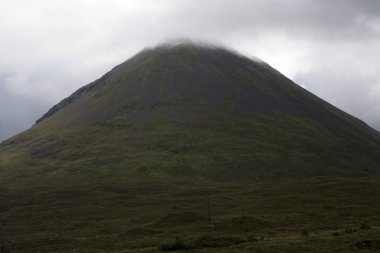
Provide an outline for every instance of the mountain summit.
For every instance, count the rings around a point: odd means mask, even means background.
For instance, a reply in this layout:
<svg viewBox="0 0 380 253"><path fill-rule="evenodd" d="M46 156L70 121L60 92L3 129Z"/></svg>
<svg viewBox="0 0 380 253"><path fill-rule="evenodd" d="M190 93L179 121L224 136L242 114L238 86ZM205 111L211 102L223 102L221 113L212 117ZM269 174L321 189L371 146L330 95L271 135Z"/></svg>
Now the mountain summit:
<svg viewBox="0 0 380 253"><path fill-rule="evenodd" d="M35 182L45 184L61 182L68 183L127 181L184 181L262 180L289 179L328 175L343 176L363 176L380 175L380 134L364 123L322 100L299 86L265 63L253 60L223 48L187 43L166 45L144 50L125 62L117 66L97 80L81 88L49 110L32 128L0 144L0 182L4 184L21 184Z"/></svg>

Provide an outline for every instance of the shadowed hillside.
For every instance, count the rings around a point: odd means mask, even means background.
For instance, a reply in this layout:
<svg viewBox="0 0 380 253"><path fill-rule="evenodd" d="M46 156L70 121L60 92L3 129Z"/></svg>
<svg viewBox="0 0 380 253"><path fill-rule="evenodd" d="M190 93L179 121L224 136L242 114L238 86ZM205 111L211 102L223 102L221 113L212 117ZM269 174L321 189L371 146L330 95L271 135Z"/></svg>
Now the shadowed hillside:
<svg viewBox="0 0 380 253"><path fill-rule="evenodd" d="M380 139L378 133L359 120L325 102L299 86L263 62L252 60L222 48L185 43L176 45L167 45L145 50L116 67L99 79L83 87L48 111L32 128L0 144L0 182L5 185L44 184L74 184L83 183L171 181L205 181L293 179L325 175L348 176L363 176L380 175Z"/></svg>

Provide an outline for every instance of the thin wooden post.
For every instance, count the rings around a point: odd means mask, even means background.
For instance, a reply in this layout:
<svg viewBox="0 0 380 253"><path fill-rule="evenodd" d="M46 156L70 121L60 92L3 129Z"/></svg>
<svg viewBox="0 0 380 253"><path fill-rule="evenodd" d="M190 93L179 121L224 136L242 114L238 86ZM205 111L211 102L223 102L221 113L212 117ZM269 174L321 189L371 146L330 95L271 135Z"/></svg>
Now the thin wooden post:
<svg viewBox="0 0 380 253"><path fill-rule="evenodd" d="M208 224L210 227L211 223L211 215L210 200L210 195L208 195Z"/></svg>

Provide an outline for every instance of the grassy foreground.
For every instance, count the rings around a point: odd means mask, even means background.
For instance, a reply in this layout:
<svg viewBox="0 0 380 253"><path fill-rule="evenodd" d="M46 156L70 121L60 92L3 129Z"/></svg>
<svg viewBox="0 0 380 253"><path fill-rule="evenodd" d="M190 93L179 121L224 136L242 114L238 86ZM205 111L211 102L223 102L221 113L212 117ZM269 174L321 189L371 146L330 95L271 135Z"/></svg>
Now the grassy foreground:
<svg viewBox="0 0 380 253"><path fill-rule="evenodd" d="M301 181L266 183L232 183L200 185L194 184L181 185L145 184L123 185L87 185L69 188L38 188L18 190L0 189L0 247L4 246L12 252L161 252L166 251L219 252L380 252L380 179L315 178ZM210 196L211 216L213 226L208 226L208 196Z"/></svg>

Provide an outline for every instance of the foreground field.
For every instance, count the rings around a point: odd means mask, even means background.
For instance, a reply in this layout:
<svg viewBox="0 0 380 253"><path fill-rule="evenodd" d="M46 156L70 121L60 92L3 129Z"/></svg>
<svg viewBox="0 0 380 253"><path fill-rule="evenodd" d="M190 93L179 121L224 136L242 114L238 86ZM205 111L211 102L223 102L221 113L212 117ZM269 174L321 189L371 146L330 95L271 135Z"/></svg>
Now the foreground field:
<svg viewBox="0 0 380 253"><path fill-rule="evenodd" d="M86 185L69 188L0 189L0 244L13 252L152 252L182 250L196 252L380 252L380 179L313 178L315 179L286 182L203 184L172 184ZM210 200L211 222L213 226L209 226L208 215L208 197Z"/></svg>

